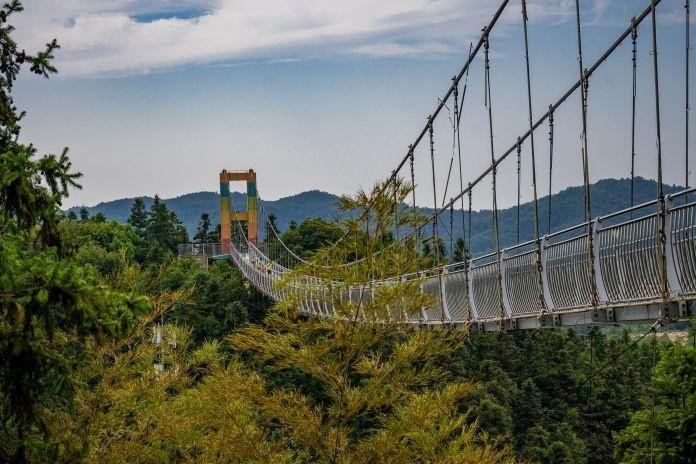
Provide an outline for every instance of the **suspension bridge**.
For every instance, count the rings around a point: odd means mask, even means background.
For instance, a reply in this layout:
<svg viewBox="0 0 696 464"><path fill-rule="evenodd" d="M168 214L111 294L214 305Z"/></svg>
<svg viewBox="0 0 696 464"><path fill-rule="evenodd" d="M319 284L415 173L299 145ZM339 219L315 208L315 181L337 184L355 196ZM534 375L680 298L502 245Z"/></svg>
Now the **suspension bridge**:
<svg viewBox="0 0 696 464"><path fill-rule="evenodd" d="M638 15L627 20L625 28L593 63L585 63L580 0L575 0L575 22L578 68L577 78L559 97L545 105L545 113L535 116L530 65L528 1L519 2L527 105L522 110L529 124L519 135L494 134L490 46L492 34L504 14L510 14L511 1L503 0L475 43L470 45L468 57L411 145L391 173L385 186L409 178L414 187L408 204L396 204L394 213L420 210L415 192L425 190L416 185L416 156L419 146L431 169L432 206L424 220L413 224L410 231L394 230L397 241L401 232L437 248L445 237L454 243L454 211L459 213L466 249L470 249L472 234L472 195L475 188L490 185L490 249L461 261L394 278L398 281L418 279L421 291L430 295L431 306L402 316L401 322L429 328L470 327L480 330L505 330L682 319L696 316L696 188L689 187L689 103L690 9L689 0L684 3L685 63L683 112L684 128L684 189L670 194L664 192L658 36L660 0L651 0ZM220 176L221 216L221 244L181 244L179 255L232 260L252 285L273 300L284 299L292 289L277 284L303 260L286 245L259 199L255 171L221 171ZM629 64L632 71L630 163L631 187L629 208L594 217L590 191L590 168L588 148L588 102L593 76L625 42L630 46ZM573 95L579 100L580 155L583 183L583 221L559 230L552 230L552 172L558 109L571 105ZM649 33L654 127L656 142L654 151L656 190L653 200L635 203L637 60L638 33ZM461 124L470 71L477 63L483 70L490 165L475 177L465 180ZM517 164L516 243L501 247L499 209L499 170L505 162ZM325 317L336 317L324 279L303 274L300 287L304 293L299 303L303 313ZM531 174L533 238L520 241L521 166L523 146ZM435 126L438 119L447 119L451 128L452 156L444 185L436 176ZM537 160L542 150L549 161L547 218L541 218ZM340 299L359 305L370 289L390 282L380 281L345 287ZM230 182L247 182L246 208L237 208L231 203ZM496 152L495 141L507 139L507 149ZM272 234L273 240L261 240L261 234ZM538 142L540 131L545 143ZM455 194L449 194L456 182Z"/></svg>

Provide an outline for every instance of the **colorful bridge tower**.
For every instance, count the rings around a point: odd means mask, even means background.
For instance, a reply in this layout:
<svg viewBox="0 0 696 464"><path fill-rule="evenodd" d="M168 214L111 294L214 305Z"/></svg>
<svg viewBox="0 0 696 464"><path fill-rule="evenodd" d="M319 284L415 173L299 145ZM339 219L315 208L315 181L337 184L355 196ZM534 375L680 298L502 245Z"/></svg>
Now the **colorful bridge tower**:
<svg viewBox="0 0 696 464"><path fill-rule="evenodd" d="M220 174L220 187L221 207L220 211L221 237L221 252L224 254L229 254L231 245L232 233L232 221L245 221L247 224L247 236L250 243L254 244L258 244L258 212L256 182L256 173L251 169L247 171L242 171L228 172L224 169ZM229 183L233 181L246 181L247 187L247 212L231 213L231 199Z"/></svg>

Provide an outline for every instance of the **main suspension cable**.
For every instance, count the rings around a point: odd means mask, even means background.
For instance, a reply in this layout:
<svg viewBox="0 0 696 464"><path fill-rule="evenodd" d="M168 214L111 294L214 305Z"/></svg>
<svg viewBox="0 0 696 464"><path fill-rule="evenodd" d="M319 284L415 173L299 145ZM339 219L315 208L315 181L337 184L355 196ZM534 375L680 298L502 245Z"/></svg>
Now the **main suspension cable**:
<svg viewBox="0 0 696 464"><path fill-rule="evenodd" d="M584 84L585 80L591 76L611 55L623 42L626 38L630 36L632 26L624 30L595 62L587 69L582 78L578 80L567 89L555 102L550 105L549 110L539 117L534 124L531 131L529 129L520 137L523 142L529 137L532 131L536 129L547 120L552 112L556 110L572 95ZM516 141L496 159L494 164L491 165L482 172L471 183L471 188L483 180L503 161L516 149ZM637 23L641 23L652 11L652 5L649 5L637 18ZM462 196L468 194L469 186L452 198L452 201L459 201ZM439 215L444 212L449 208L449 204L442 207L438 212ZM659 4L662 0L654 0L655 5Z"/></svg>
<svg viewBox="0 0 696 464"><path fill-rule="evenodd" d="M454 88L469 69L474 59L483 45L488 39L488 36L503 13L510 0L503 0L493 16L489 23L484 29L477 43L474 47L468 59L457 75L453 83L445 94L440 100L440 102L431 116L434 121L444 106L444 102L448 100L454 91ZM395 170L393 175L398 175L400 171L410 158L410 150L416 148L428 131L428 125L426 124L414 141L409 147L409 152L402 159Z"/></svg>

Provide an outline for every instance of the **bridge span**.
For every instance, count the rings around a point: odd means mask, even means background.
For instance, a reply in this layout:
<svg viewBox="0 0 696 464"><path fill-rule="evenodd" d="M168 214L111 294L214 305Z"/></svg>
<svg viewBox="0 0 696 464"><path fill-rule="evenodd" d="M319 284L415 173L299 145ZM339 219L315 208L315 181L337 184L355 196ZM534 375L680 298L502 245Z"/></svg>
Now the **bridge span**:
<svg viewBox="0 0 696 464"><path fill-rule="evenodd" d="M636 14L626 19L625 27L596 59L589 63L584 55L581 0L574 0L578 71L577 79L553 101L539 105L532 96L531 53L529 45L529 14L526 0L519 0L520 50L524 71L525 104L519 112L526 127L521 134L494 134L492 65L497 55L489 53L499 20L512 21L509 11L510 0L503 0L475 43L470 46L467 59L389 177L385 186L409 178L413 187L407 207L415 212L425 204L416 198L416 166L429 167L432 185L418 185L418 191L427 198L432 214L420 223L413 222L410 235L434 246L437 254L444 233L454 242L453 210L461 211L464 246L471 249L472 192L489 180L491 187L491 250L477 257L392 279L343 288L340 298L359 306L375 287L419 278L421 291L431 296L432 305L398 318L405 323L430 328L471 326L480 330L521 329L682 319L696 316L696 189L689 187L689 54L689 1L685 6L685 43L668 45L685 47L684 106L673 111L683 111L684 131L668 130L671 146L683 146L684 190L667 196L664 191L663 164L676 162L664 157L660 93L661 86L658 53L658 7L662 0L651 0L641 5L631 2ZM231 259L255 287L276 301L293 291L303 291L300 306L306 314L335 317L336 313L327 295L332 283L305 274L292 289L277 285L301 259L282 242L268 216L262 220L256 187L256 172L220 173L222 244L182 245L180 255ZM595 72L617 53L632 68L632 97L615 105L630 108L631 130L621 135L620 125L595 128L606 136L625 137L629 149L631 187L629 208L599 217L591 210L589 138L595 134L588 129L590 95ZM552 200L554 151L557 141L554 128L561 123L559 109L577 101L578 118L562 123L577 125L583 187L582 222L562 230L552 230ZM636 119L637 79L651 79L655 146L642 149L655 169L656 193L652 200L638 205L634 197L635 164L638 157ZM461 118L469 84L469 70L478 65L483 72L484 106L476 116L488 122L487 153L473 153L461 136ZM513 246L501 246L498 206L499 168L516 160L517 181L517 240ZM533 239L520 241L520 205L523 162L531 177ZM548 154L548 226L544 235L540 231L538 157ZM231 212L229 181L247 181L247 204L244 212ZM466 156L490 159L490 165L477 175L466 179ZM258 238L263 228L275 234L275 250ZM637 73L638 57L648 55L650 72ZM435 136L444 133L445 142L437 147L450 147L452 152L435 147ZM450 165L445 179L437 174L437 166ZM507 144L504 150L496 150L495 144L502 139ZM400 213L401 199L393 210L396 216ZM677 86L679 79L672 77L669 86ZM638 41L644 32L648 40ZM471 104L466 111L476 111Z"/></svg>
<svg viewBox="0 0 696 464"><path fill-rule="evenodd" d="M673 321L696 316L696 189L690 189L666 197L665 220L661 221L660 212L655 210L657 200L543 236L538 244L533 241L502 249L498 260L494 253L404 276L400 280L421 279L421 290L429 294L433 303L419 312L402 315L405 323L434 329L472 327L479 330L505 330L582 326L597 324L612 325L630 322L652 322L661 317ZM180 246L180 254L205 259L231 259L249 281L264 294L274 300L282 299L292 292L302 291L304 296L299 303L304 314L335 317L326 282L311 276L304 276L291 288L278 284L301 259L281 243L280 252L270 250L267 244L252 243L244 237L236 236L224 254L220 244L193 244ZM379 285L390 285L388 280L358 286L345 287L343 297L357 305ZM662 245L665 251L667 291L664 295L659 263ZM592 237L594 259L588 253L589 233Z"/></svg>

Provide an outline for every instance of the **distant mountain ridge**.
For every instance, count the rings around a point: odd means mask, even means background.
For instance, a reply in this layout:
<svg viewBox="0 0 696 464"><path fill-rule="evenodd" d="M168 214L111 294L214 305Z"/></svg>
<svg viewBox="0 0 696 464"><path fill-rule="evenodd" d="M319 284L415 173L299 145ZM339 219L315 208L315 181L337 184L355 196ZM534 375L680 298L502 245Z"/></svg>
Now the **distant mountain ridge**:
<svg viewBox="0 0 696 464"><path fill-rule="evenodd" d="M316 217L328 220L338 219L342 216L338 210L338 196L318 190L312 190L271 201L261 201L266 212L276 214L278 227L281 232L287 229L292 219L298 223L308 218ZM219 194L214 192L197 192L163 200L169 208L176 213L192 237L202 213L209 213L212 225L219 223ZM592 216L605 215L629 207L630 203L630 179L603 179L591 185ZM582 186L572 186L552 195L552 230L559 230L582 222L584 217L584 199ZM481 210L472 213L471 221L472 227L471 248L474 253L484 252L491 249L491 210ZM134 198L125 198L97 204L86 208L91 215L101 212L109 219L125 222L129 216ZM500 238L501 246L508 246L517 242L515 207L499 210ZM533 239L533 202L527 202L520 206L520 241ZM637 177L635 184L635 205L655 199L656 181ZM540 233L547 234L548 201L546 196L539 199ZM467 223L465 211L463 221L462 212L455 210L453 216L453 237L463 236L463 222ZM232 192L233 205L241 211L246 210L246 196L240 192ZM445 214L441 219L440 233L447 243L449 239L449 214ZM673 193L683 188L675 185L664 185L665 194ZM153 202L153 197L143 197L148 209ZM422 208L423 214L432 214L432 209ZM78 206L69 209L76 212L82 207Z"/></svg>
<svg viewBox="0 0 696 464"><path fill-rule="evenodd" d="M271 201L262 201L262 206L267 212L275 214L277 218L277 224L280 230L286 230L292 219L299 223L308 218L317 217L329 220L341 217L337 208L338 196L318 190L312 190ZM186 194L172 198L163 200L169 209L175 212L186 228L191 237L194 233L202 213L208 213L212 224L219 224L220 210L220 199L219 194L215 192L204 191ZM130 215L132 204L136 197L132 197L103 202L85 209L92 215L102 212L107 218L125 223ZM239 192L231 192L232 203L238 211L246 211L246 195ZM149 196L142 197L148 211L153 203L154 198ZM82 206L77 206L67 210L78 212Z"/></svg>

